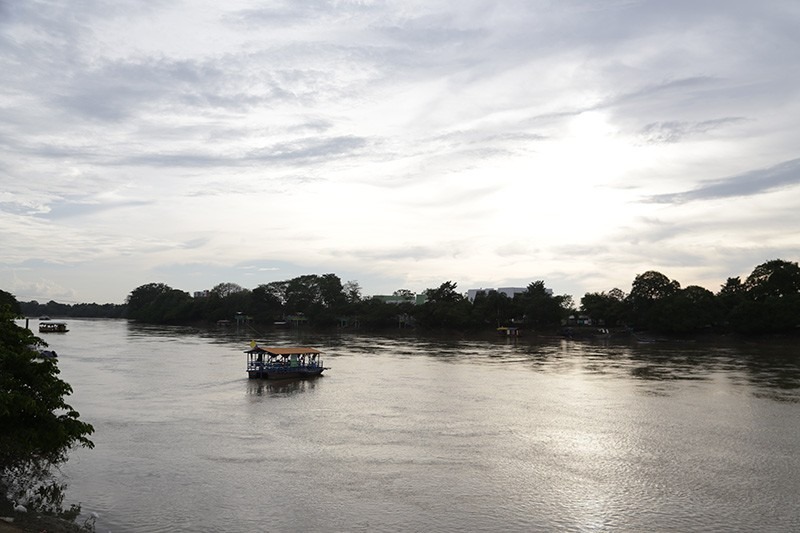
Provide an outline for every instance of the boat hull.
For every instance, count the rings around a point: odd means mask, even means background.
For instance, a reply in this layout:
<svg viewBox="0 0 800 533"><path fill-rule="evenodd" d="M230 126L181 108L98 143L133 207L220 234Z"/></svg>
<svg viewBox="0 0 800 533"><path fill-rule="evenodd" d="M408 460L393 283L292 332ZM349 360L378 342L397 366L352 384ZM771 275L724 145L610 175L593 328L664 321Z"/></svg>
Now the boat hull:
<svg viewBox="0 0 800 533"><path fill-rule="evenodd" d="M322 375L324 368L308 369L300 369L265 368L261 369L253 369L248 371L248 377L251 379L267 379L271 380L288 379L302 379L318 377Z"/></svg>

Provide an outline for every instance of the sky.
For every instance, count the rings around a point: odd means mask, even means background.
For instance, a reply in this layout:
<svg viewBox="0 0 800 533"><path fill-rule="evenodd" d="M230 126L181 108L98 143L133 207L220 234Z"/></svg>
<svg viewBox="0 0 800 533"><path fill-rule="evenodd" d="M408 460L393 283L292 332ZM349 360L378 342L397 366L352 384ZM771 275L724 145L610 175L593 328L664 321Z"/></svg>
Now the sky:
<svg viewBox="0 0 800 533"><path fill-rule="evenodd" d="M452 280L463 293L471 288L522 287L540 279L556 294L571 294L578 304L585 293L630 288L636 275L655 269L684 286L699 285L716 293L728 277L745 276L770 259L798 260L800 245L800 1L663 1L315 0L299 1L211 0L0 0L0 287L23 301L122 303L135 287L156 281L192 293L227 281L247 288L304 275L334 273L344 282L357 281L365 296L407 289L417 293Z"/></svg>

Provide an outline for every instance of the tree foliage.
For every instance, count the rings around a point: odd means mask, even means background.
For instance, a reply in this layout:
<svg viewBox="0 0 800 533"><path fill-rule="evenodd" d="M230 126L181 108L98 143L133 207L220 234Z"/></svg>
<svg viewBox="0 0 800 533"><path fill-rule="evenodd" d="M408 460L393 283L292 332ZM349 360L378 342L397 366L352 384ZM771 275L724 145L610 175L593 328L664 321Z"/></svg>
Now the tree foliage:
<svg viewBox="0 0 800 533"><path fill-rule="evenodd" d="M362 298L362 289L358 282L354 280L352 280L345 283L343 287L346 302L350 304L354 304L360 302Z"/></svg>
<svg viewBox="0 0 800 533"><path fill-rule="evenodd" d="M179 322L183 316L187 315L192 302L191 297L187 292L174 289L163 283L151 283L135 288L127 298L128 317L141 321L166 324Z"/></svg>
<svg viewBox="0 0 800 533"><path fill-rule="evenodd" d="M38 485L40 497L39 503L41 507L49 493L50 503L63 497L63 485L47 481L51 466L63 463L67 458L67 452L75 446L94 447L88 437L93 431L93 426L80 420L79 413L64 401L72 391L71 386L58 377L59 371L56 358L38 359L36 348L47 345L27 329L17 326L13 320L19 316L19 306L9 293L0 290L0 429L0 483L3 494L7 494L22 475L23 483ZM37 479L26 479L32 475Z"/></svg>
<svg viewBox="0 0 800 533"><path fill-rule="evenodd" d="M661 329L663 321L660 315L663 311L658 308L665 305L666 300L680 291L680 283L670 279L662 273L655 271L648 271L636 276L632 284L632 288L626 299L628 306L629 318L634 325L648 329Z"/></svg>
<svg viewBox="0 0 800 533"><path fill-rule="evenodd" d="M281 319L283 314L283 291L277 283L261 284L251 292L252 304L251 308L254 319L261 322L273 322Z"/></svg>
<svg viewBox="0 0 800 533"><path fill-rule="evenodd" d="M464 295L457 292L457 284L451 281L446 281L436 288L426 290L426 300L414 313L419 325L424 328L449 329L465 329L471 324L470 315L471 305L469 301Z"/></svg>
<svg viewBox="0 0 800 533"><path fill-rule="evenodd" d="M752 334L775 333L793 330L800 326L800 268L797 263L776 259L758 265L741 285L735 305L729 312L729 322L734 330Z"/></svg>
<svg viewBox="0 0 800 533"><path fill-rule="evenodd" d="M202 315L213 321L228 319L238 314L249 315L252 311L254 301L250 290L246 289L235 283L226 282L228 283L221 283L212 288L205 302L206 308ZM185 302L185 308L190 309L195 306L195 302L189 300Z"/></svg>
<svg viewBox="0 0 800 533"><path fill-rule="evenodd" d="M800 292L800 266L795 262L790 262L777 259L763 263L757 266L742 285L745 293L750 300L757 301L764 301L771 298L789 298L796 297Z"/></svg>
<svg viewBox="0 0 800 533"><path fill-rule="evenodd" d="M516 295L515 300L523 315L525 325L535 328L558 326L566 316L572 303L572 298L566 295L554 296L551 290L546 288L544 281L538 280L528 285L524 293Z"/></svg>
<svg viewBox="0 0 800 533"><path fill-rule="evenodd" d="M726 312L729 312L744 300L745 296L745 290L740 278L741 277L729 277L716 295L719 302Z"/></svg>
<svg viewBox="0 0 800 533"><path fill-rule="evenodd" d="M624 323L627 312L626 297L623 291L615 288L608 292L592 293L588 293L583 296L581 300L581 308L582 312L595 319L600 324L610 327L617 327Z"/></svg>
<svg viewBox="0 0 800 533"><path fill-rule="evenodd" d="M743 283L739 277L729 277L716 295L700 286L689 286L682 290L679 283L656 271L649 271L635 277L630 294L626 297L628 325L640 329L647 329L665 333L686 334L712 329L724 330L747 334L761 334L794 331L800 324L800 268L797 263L776 259L757 265ZM591 297L585 300L590 307L597 302Z"/></svg>
<svg viewBox="0 0 800 533"><path fill-rule="evenodd" d="M648 326L652 329L665 333L684 334L694 333L714 326L719 323L722 315L720 305L713 293L701 287L692 285L680 290L658 300L653 307L648 318Z"/></svg>
<svg viewBox="0 0 800 533"><path fill-rule="evenodd" d="M506 295L494 290L489 291L482 291L477 294L473 302L471 312L472 318L471 322L477 327L488 325L492 325L498 327L506 324L516 317L518 313L517 308L514 304L513 300Z"/></svg>
<svg viewBox="0 0 800 533"><path fill-rule="evenodd" d="M680 289L680 285L677 281L671 280L662 273L655 271L648 271L636 276L632 284L632 288L628 296L631 302L636 306L648 305L654 302L665 298L674 294Z"/></svg>
<svg viewBox="0 0 800 533"><path fill-rule="evenodd" d="M108 303L104 304L88 303L64 304L51 300L44 304L34 300L27 302L20 302L21 313L27 316L77 317L112 318L123 318L127 316L127 306L124 304L114 304Z"/></svg>

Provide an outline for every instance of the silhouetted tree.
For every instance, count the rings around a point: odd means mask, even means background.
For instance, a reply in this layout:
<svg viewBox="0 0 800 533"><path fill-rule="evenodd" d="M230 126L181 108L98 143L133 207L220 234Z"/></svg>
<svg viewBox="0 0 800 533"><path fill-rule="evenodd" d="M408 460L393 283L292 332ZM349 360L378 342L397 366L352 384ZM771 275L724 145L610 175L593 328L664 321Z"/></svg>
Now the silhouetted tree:
<svg viewBox="0 0 800 533"><path fill-rule="evenodd" d="M626 314L626 305L624 292L615 288L608 292L594 293L586 293L581 300L581 311L596 321L600 321L608 327L615 327L620 325L624 322Z"/></svg>
<svg viewBox="0 0 800 533"><path fill-rule="evenodd" d="M398 289L393 292L393 296L396 296L408 299L412 299L414 298L414 294L411 290L407 289Z"/></svg>
<svg viewBox="0 0 800 533"><path fill-rule="evenodd" d="M515 318L513 302L507 295L494 290L480 292L477 294L472 304L472 323L479 327L489 325L498 327L509 323L512 318Z"/></svg>
<svg viewBox="0 0 800 533"><path fill-rule="evenodd" d="M775 333L793 330L800 324L800 268L796 262L789 262L777 259L769 261L757 266L742 285L745 298L729 312L729 322L735 331L750 334Z"/></svg>
<svg viewBox="0 0 800 533"><path fill-rule="evenodd" d="M529 284L525 292L515 295L514 302L522 311L526 325L534 328L558 326L568 313L568 309L573 301L565 295L554 296L551 291L546 288L543 281L538 280Z"/></svg>
<svg viewBox="0 0 800 533"><path fill-rule="evenodd" d="M743 284L743 288L749 299L756 301L762 301L768 298L781 298L797 296L800 292L800 267L797 263L776 259L761 264L756 267Z"/></svg>
<svg viewBox="0 0 800 533"><path fill-rule="evenodd" d="M628 303L631 314L629 318L638 327L652 328L658 321L657 317L653 314L656 303L677 293L680 289L680 283L656 271L648 271L636 276L632 284L632 288L626 299Z"/></svg>
<svg viewBox="0 0 800 533"><path fill-rule="evenodd" d="M722 285L720 291L716 294L719 302L727 314L738 305L746 298L746 292L739 276L727 278L726 283Z"/></svg>
<svg viewBox="0 0 800 533"><path fill-rule="evenodd" d="M26 329L16 325L13 320L19 317L19 305L9 293L0 290L0 500L7 498L18 498L32 488L36 493L27 503L37 509L56 514L62 513L61 504L63 500L65 485L56 481L50 470L67 460L67 451L76 446L92 448L93 444L88 437L93 431L93 426L80 420L79 414L64 399L73 391L67 383L58 378L59 371L56 358L38 359L33 347L47 345Z"/></svg>
<svg viewBox="0 0 800 533"><path fill-rule="evenodd" d="M254 319L262 322L266 321L270 322L278 320L283 317L283 305L278 293L271 288L270 285L260 285L252 290L252 311Z"/></svg>
<svg viewBox="0 0 800 533"><path fill-rule="evenodd" d="M352 280L345 283L343 287L345 298L348 303L353 304L361 301L362 297L361 292L361 287L357 281Z"/></svg>
<svg viewBox="0 0 800 533"><path fill-rule="evenodd" d="M153 323L177 323L183 321L190 312L192 305L192 298L187 292L174 289L163 283L151 283L135 288L127 298L128 316L133 319Z"/></svg>
<svg viewBox="0 0 800 533"><path fill-rule="evenodd" d="M470 323L470 316L471 306L468 299L456 291L457 284L448 280L435 289L427 289L425 293L427 298L425 303L415 309L414 316L420 327L427 328L456 329L465 329Z"/></svg>
<svg viewBox="0 0 800 533"><path fill-rule="evenodd" d="M721 307L715 295L710 291L697 285L692 285L660 299L655 302L651 311L649 327L659 332L679 334L695 333L714 326L719 323L723 315Z"/></svg>
<svg viewBox="0 0 800 533"><path fill-rule="evenodd" d="M362 326L369 329L380 329L397 328L399 323L399 315L404 312L401 305L387 303L380 299L372 297L360 302L357 313Z"/></svg>

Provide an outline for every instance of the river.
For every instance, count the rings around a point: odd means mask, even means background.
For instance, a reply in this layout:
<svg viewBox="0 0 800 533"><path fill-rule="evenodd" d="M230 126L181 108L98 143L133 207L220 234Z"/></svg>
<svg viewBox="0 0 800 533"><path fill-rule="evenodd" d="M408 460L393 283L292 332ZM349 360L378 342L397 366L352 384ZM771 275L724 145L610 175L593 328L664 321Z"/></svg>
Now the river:
<svg viewBox="0 0 800 533"><path fill-rule="evenodd" d="M58 353L61 376L75 389L68 401L94 429L95 450L74 450L63 470L69 484L66 503L82 503L84 513L98 512L97 532L318 532L633 531L800 531L800 350L792 343L660 343L648 344L500 338L481 340L283 332L270 335L266 344L313 346L323 350L326 375L316 380L277 383L246 379L244 353L253 334L245 331L140 326L123 320L71 320L67 334L41 334Z"/></svg>

